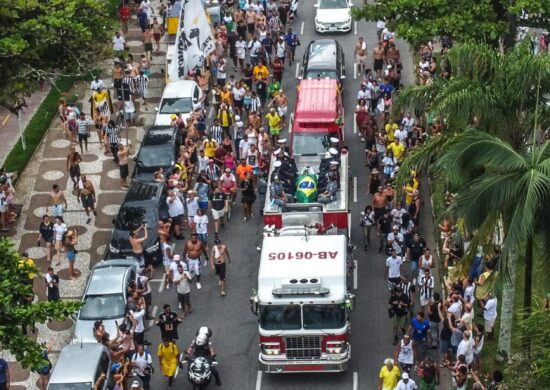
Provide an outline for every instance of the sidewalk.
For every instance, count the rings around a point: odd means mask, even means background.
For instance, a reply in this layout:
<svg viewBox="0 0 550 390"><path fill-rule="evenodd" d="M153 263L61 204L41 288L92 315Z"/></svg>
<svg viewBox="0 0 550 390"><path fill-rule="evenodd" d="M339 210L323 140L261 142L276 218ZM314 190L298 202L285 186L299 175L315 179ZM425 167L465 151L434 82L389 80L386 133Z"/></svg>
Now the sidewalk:
<svg viewBox="0 0 550 390"><path fill-rule="evenodd" d="M19 126L17 116L15 115L5 108L0 106L0 166L3 166L6 158L19 139ZM25 129L36 111L45 98L51 88L50 82L45 82L43 90L35 91L30 97L26 98L27 107L20 112L21 122L21 127Z"/></svg>
<svg viewBox="0 0 550 390"><path fill-rule="evenodd" d="M96 208L98 215L90 224L85 224L86 218L83 208L77 201L76 194L66 168L66 158L70 141L64 137L59 118L55 118L43 141L38 148L33 159L21 173L16 186L16 202L24 205L11 237L19 251L26 251L42 272L46 272L48 266L52 266L60 279L60 293L63 300L80 300L91 268L102 259L111 237L112 219L117 213L126 192L120 190L119 171L110 155L105 156L94 126L90 125L89 151L82 154L81 172L93 182L97 196ZM59 184L69 204L64 216L67 227L78 227L80 235L75 267L81 275L75 280L69 281L66 256L61 254L61 266L55 266L56 260L47 263L45 247L36 247L37 234L42 216L46 213L52 184ZM37 341L41 343L52 343L53 350L49 356L54 366L60 349L69 342L72 335L73 321L69 319L61 323L55 321L38 325ZM153 56L150 80L150 107L159 104L164 85L164 76L161 72L165 65L166 46L162 44L160 53ZM22 368L8 351L3 351L3 356L10 365L12 383L11 390L36 389L38 375ZM135 99L137 126L122 130L121 137L128 136L130 144L138 146L144 134L143 126L154 124L155 110L142 111L140 107L141 99ZM126 41L135 60L143 53L142 34L133 15ZM16 118L7 118L5 128L0 133L0 146L2 160L12 147L7 145L9 139L15 143L18 131ZM88 83L77 82L70 91L80 97L83 110L89 120L91 91ZM34 95L29 100L27 124L33 111L37 108L47 91ZM46 300L44 281L38 278L34 282L35 300ZM110 65L101 76L107 87L111 84ZM133 161L130 159L130 173L133 169ZM159 3L155 1L153 6L157 7Z"/></svg>

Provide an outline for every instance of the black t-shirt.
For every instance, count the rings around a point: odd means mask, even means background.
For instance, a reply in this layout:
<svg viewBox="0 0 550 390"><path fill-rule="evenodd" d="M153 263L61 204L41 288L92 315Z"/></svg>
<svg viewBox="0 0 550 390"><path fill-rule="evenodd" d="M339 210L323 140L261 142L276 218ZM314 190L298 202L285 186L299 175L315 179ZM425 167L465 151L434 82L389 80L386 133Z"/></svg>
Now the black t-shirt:
<svg viewBox="0 0 550 390"><path fill-rule="evenodd" d="M47 226L43 221L40 225L39 230L42 237L46 242L52 242L53 240L53 236L54 232L53 230L54 224L50 222Z"/></svg>
<svg viewBox="0 0 550 390"><path fill-rule="evenodd" d="M430 304L430 306L431 314L428 315L429 319L429 321L436 323L439 323L441 320L438 309L439 302L434 302Z"/></svg>
<svg viewBox="0 0 550 390"><path fill-rule="evenodd" d="M380 225L380 229L383 234L389 234L392 230L392 218L393 217L389 216L387 218L383 215L382 214L379 218L378 223Z"/></svg>
<svg viewBox="0 0 550 390"><path fill-rule="evenodd" d="M404 294L402 292L400 296L396 293L392 293L389 303L391 307L397 316L405 316L408 312L408 306L410 302L409 298Z"/></svg>
<svg viewBox="0 0 550 390"><path fill-rule="evenodd" d="M255 196L255 192L254 187L252 180L250 180L246 179L241 182L242 195L246 197L253 197Z"/></svg>
<svg viewBox="0 0 550 390"><path fill-rule="evenodd" d="M169 313L161 313L159 316L160 323L157 325L160 327L162 340L163 339L177 340L178 338L177 326L182 322L177 318L177 314L173 312Z"/></svg>
<svg viewBox="0 0 550 390"><path fill-rule="evenodd" d="M212 206L214 210L219 211L223 210L225 206L226 196L223 192L219 191L221 192L215 192L211 195L210 199L212 202Z"/></svg>
<svg viewBox="0 0 550 390"><path fill-rule="evenodd" d="M410 248L411 254L411 259L415 261L418 261L419 257L423 254L424 250L426 247L426 243L424 239L420 238L417 242L413 239L409 241L407 246L409 250Z"/></svg>
<svg viewBox="0 0 550 390"><path fill-rule="evenodd" d="M47 284L47 294L48 300L58 300L60 299L59 286L58 288L59 282L59 278L57 275L53 274L49 275L51 279L51 287L50 284Z"/></svg>

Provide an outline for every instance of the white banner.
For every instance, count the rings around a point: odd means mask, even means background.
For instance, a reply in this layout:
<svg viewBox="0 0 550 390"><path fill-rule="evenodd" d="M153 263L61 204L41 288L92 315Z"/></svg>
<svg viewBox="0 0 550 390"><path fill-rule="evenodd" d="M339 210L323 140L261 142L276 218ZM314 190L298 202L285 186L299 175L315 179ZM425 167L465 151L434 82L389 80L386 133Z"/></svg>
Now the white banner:
<svg viewBox="0 0 550 390"><path fill-rule="evenodd" d="M203 5L202 0L184 0L180 16L179 26L176 38L176 53L170 71L170 80L174 81L184 77L190 70L202 68L205 63L207 56L214 51L214 42L211 27Z"/></svg>

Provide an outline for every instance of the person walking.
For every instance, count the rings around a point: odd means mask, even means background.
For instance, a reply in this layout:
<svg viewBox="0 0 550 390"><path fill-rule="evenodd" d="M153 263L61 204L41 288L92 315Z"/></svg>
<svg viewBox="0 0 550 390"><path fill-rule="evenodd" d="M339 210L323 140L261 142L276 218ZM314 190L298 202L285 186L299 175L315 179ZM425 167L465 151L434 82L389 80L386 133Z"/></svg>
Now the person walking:
<svg viewBox="0 0 550 390"><path fill-rule="evenodd" d="M361 214L361 218L360 225L363 231L364 245L364 250L367 251L370 243L370 238L371 232L376 223L375 220L375 215L373 209L371 205L367 205L365 209Z"/></svg>
<svg viewBox="0 0 550 390"><path fill-rule="evenodd" d="M143 390L150 390L150 383L153 370L152 362L152 358L149 352L145 351L144 345L139 344L136 351L131 358L131 363L132 367L136 370L137 375L141 381L143 386ZM132 384L132 390L134 387Z"/></svg>
<svg viewBox="0 0 550 390"><path fill-rule="evenodd" d="M88 224L91 222L90 211L92 211L93 215L97 217L97 212L95 208L96 196L95 190L92 182L87 179L86 175L82 175L78 183L77 196L77 202L81 203L84 208L87 217L86 224Z"/></svg>
<svg viewBox="0 0 550 390"><path fill-rule="evenodd" d="M386 260L386 264L384 278L388 283L388 287L391 292L397 284L398 285L401 281L401 267L403 263L402 257L397 255L396 249L391 249L391 255Z"/></svg>
<svg viewBox="0 0 550 390"><path fill-rule="evenodd" d="M172 340L164 339L162 343L158 347L157 356L158 354L160 368L164 376L168 378L168 389L172 389L171 388L178 364L178 360L180 352L177 346Z"/></svg>
<svg viewBox="0 0 550 390"><path fill-rule="evenodd" d="M173 283L176 287L177 296L180 309L181 309L183 314L182 318L185 318L188 314L192 312L192 309L190 301L190 297L192 277L188 271L184 270L184 264L177 265L177 271L174 277Z"/></svg>
<svg viewBox="0 0 550 390"><path fill-rule="evenodd" d="M164 304L163 308L163 312L158 315L158 318L155 323L160 328L161 336L161 340L170 340L174 341L179 339L178 331L178 327L182 321L182 319L176 313L172 311L169 304ZM183 269L183 262L177 267L182 266Z"/></svg>
<svg viewBox="0 0 550 390"><path fill-rule="evenodd" d="M227 262L231 263L231 258L228 250L226 246L222 244L220 239L216 237L215 241L215 245L212 247L210 259L210 264L212 271L217 274L219 278L220 296L226 296L225 288L226 274L226 258Z"/></svg>
<svg viewBox="0 0 550 390"><path fill-rule="evenodd" d="M121 127L116 125L115 120L109 120L108 124L104 131L106 139L106 143L108 143L115 163L118 165L119 162L117 154L118 150L118 145L120 141L119 135L121 131Z"/></svg>
<svg viewBox="0 0 550 390"><path fill-rule="evenodd" d="M201 253L204 254L205 258L208 259L208 254L206 245L201 241L197 238L197 233L191 233L191 239L187 241L184 247L183 254L184 257L187 257L188 263L188 267L189 271L192 275L196 276L196 284L198 290L202 288L200 281L201 258L200 260Z"/></svg>
<svg viewBox="0 0 550 390"><path fill-rule="evenodd" d="M81 159L80 154L76 150L75 145L71 145L69 149L69 153L66 159L66 167L71 179L73 183L73 189L77 189L78 183L80 179L81 173L79 163L80 165Z"/></svg>
<svg viewBox="0 0 550 390"><path fill-rule="evenodd" d="M90 132L88 127L90 123L86 120L84 112L83 114L82 112L76 122L77 126L77 131L78 141L80 149L81 154L83 154L85 149L86 152L88 152L88 139L90 135ZM85 148L83 150L83 141Z"/></svg>
<svg viewBox="0 0 550 390"><path fill-rule="evenodd" d="M119 161L119 165L120 181L121 185L120 189L124 191L129 188L127 184L127 178L129 174L129 156L131 148L131 144L125 147L122 143L119 143L117 153L117 157Z"/></svg>
<svg viewBox="0 0 550 390"><path fill-rule="evenodd" d="M48 267L47 272L45 276L45 281L47 288L47 297L48 301L60 301L59 282L59 277L55 273L52 267Z"/></svg>
<svg viewBox="0 0 550 390"><path fill-rule="evenodd" d="M405 334L402 340L398 343L396 347L394 356L394 360L398 362L401 368L402 372L406 373L410 373L414 363L415 349L414 344L411 340L409 335Z"/></svg>
<svg viewBox="0 0 550 390"><path fill-rule="evenodd" d="M44 241L46 246L46 258L47 262L51 262L53 257L54 249L54 240L55 236L54 227L54 223L52 223L50 218L47 214L43 216L42 221L39 228L38 240L37 241L37 246L41 246L41 241Z"/></svg>
<svg viewBox="0 0 550 390"><path fill-rule="evenodd" d="M212 215L214 222L214 231L216 236L218 235L220 226L224 227L224 222L223 218L228 206L228 201L226 196L223 192L219 186L216 186L213 192L210 197L210 204Z"/></svg>
<svg viewBox="0 0 550 390"><path fill-rule="evenodd" d="M65 248L68 265L68 274L70 279L72 280L76 279L76 273L75 275L74 265L76 258L77 251L75 247L78 243L79 236L78 235L78 230L76 227L74 230L70 230L66 231L63 237L63 244Z"/></svg>
<svg viewBox="0 0 550 390"><path fill-rule="evenodd" d="M395 390L398 380L401 375L399 368L394 364L394 360L390 358L384 359L384 365L381 369L379 373L379 381L377 389L380 390Z"/></svg>
<svg viewBox="0 0 550 390"><path fill-rule="evenodd" d="M53 228L54 232L54 247L56 251L57 262L55 266L60 266L60 261L61 253L63 249L63 236L67 230L67 226L64 222L63 217L55 217L55 223Z"/></svg>
<svg viewBox="0 0 550 390"><path fill-rule="evenodd" d="M52 187L52 191L49 193L50 201L50 206L52 211L52 215L55 217L59 216L63 217L65 209L68 207L66 198L65 197L63 191L61 191L58 184L54 184Z"/></svg>

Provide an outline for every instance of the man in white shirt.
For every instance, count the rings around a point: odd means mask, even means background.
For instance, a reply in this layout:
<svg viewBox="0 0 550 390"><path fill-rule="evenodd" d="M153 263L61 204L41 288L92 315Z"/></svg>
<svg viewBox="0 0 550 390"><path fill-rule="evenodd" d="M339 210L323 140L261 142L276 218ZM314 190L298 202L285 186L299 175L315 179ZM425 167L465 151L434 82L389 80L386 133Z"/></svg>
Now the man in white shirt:
<svg viewBox="0 0 550 390"><path fill-rule="evenodd" d="M184 316L191 312L190 296L192 276L184 268L182 264L177 266L177 271L174 277L174 283L176 286L176 290L178 298L179 306L183 311Z"/></svg>
<svg viewBox="0 0 550 390"><path fill-rule="evenodd" d="M408 135L406 131L404 129L403 125L400 125L398 129L394 131L394 137L397 139L399 139L400 143L407 147L407 141Z"/></svg>
<svg viewBox="0 0 550 390"><path fill-rule="evenodd" d="M235 42L235 46L236 54L241 70L242 71L244 67L244 64L246 56L246 43L243 39L242 36L239 36L239 39Z"/></svg>
<svg viewBox="0 0 550 390"><path fill-rule="evenodd" d="M402 379L398 382L395 388L395 390L415 390L418 388L414 380L410 379L410 378L408 373L404 372L402 375Z"/></svg>
<svg viewBox="0 0 550 390"><path fill-rule="evenodd" d="M427 312L432 296L433 296L434 280L433 276L431 274L429 269L425 269L423 274L418 277L417 284L418 292L420 299L420 304Z"/></svg>
<svg viewBox="0 0 550 390"><path fill-rule="evenodd" d="M116 57L120 56L120 54L124 49L125 44L125 40L121 35L119 31L117 31L114 36L112 41L113 45L113 51L114 49Z"/></svg>
<svg viewBox="0 0 550 390"><path fill-rule="evenodd" d="M404 243L404 238L403 234L399 233L399 226L395 225L394 225L392 229L392 232L388 234L387 239L387 247L391 247L393 252L394 251L395 251L397 255L401 256L402 252L402 248Z"/></svg>
<svg viewBox="0 0 550 390"><path fill-rule="evenodd" d="M471 336L471 332L468 330L463 331L463 338L459 344L457 350L456 357L458 360L458 356L462 355L465 357L465 361L467 365L471 365L474 359L473 350L473 341Z"/></svg>
<svg viewBox="0 0 550 390"><path fill-rule="evenodd" d="M402 257L397 255L396 249L391 249L391 256L386 259L386 265L384 277L384 280L388 281L388 286L390 291L392 291L394 287L400 283L401 279L401 274L400 268L403 263Z"/></svg>
<svg viewBox="0 0 550 390"><path fill-rule="evenodd" d="M175 239L183 239L183 236L181 234L181 228L182 218L184 214L184 208L183 203L177 195L176 191L173 190L169 192L169 196L167 197L166 202L168 206L168 212L174 227Z"/></svg>
<svg viewBox="0 0 550 390"><path fill-rule="evenodd" d="M199 240L203 242L207 246L208 234L208 225L209 221L207 216L202 208L199 208L196 214L193 219L193 225L197 234Z"/></svg>
<svg viewBox="0 0 550 390"><path fill-rule="evenodd" d="M497 317L497 306L498 302L496 297L490 292L489 292L486 299L480 301L481 305L484 309L485 331L488 335L488 339L493 339L493 329L495 321Z"/></svg>
<svg viewBox="0 0 550 390"><path fill-rule="evenodd" d="M405 117L402 121L403 129L405 130L409 137L412 133L415 122L415 119L412 117L410 112L408 112Z"/></svg>
<svg viewBox="0 0 550 390"><path fill-rule="evenodd" d="M138 345L136 353L133 354L131 359L132 367L136 369L138 377L139 377L143 384L143 388L148 390L150 382L152 371L151 369L152 365L152 359L151 354L145 351L143 345Z"/></svg>
<svg viewBox="0 0 550 390"><path fill-rule="evenodd" d="M385 21L383 20L378 20L376 23L376 25L378 41L381 41L382 33L385 28Z"/></svg>
<svg viewBox="0 0 550 390"><path fill-rule="evenodd" d="M130 310L130 313L136 322L134 334L134 339L136 344L140 344L143 345L145 341L144 336L144 324L143 319L145 315L145 303L142 297L137 303L137 308Z"/></svg>

